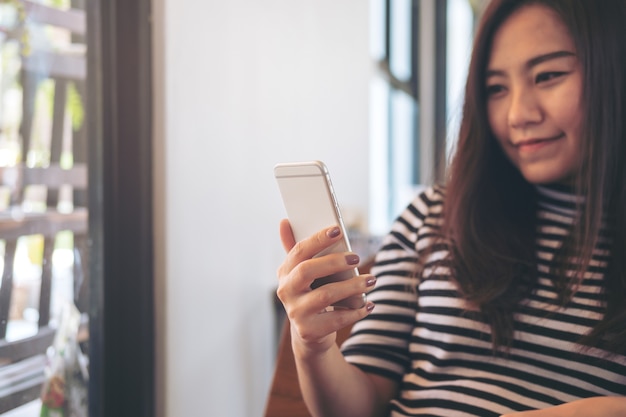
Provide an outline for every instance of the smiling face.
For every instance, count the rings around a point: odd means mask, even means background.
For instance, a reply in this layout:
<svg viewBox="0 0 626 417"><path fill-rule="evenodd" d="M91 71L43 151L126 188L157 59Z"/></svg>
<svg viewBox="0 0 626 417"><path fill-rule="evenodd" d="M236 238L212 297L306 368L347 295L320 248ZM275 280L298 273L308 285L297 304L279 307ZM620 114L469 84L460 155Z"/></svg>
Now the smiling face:
<svg viewBox="0 0 626 417"><path fill-rule="evenodd" d="M555 12L543 5L529 5L521 8L512 14L495 33L486 72L487 110L490 127L506 155L528 181L537 184L569 181L581 167L580 133L582 117L581 102L582 88L582 72L573 41L567 29Z"/></svg>

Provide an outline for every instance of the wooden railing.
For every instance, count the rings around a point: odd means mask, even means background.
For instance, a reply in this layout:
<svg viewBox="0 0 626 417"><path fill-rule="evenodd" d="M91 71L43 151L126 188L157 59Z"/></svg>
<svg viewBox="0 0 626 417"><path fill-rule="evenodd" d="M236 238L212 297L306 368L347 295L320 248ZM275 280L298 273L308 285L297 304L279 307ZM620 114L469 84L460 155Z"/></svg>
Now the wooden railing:
<svg viewBox="0 0 626 417"><path fill-rule="evenodd" d="M31 138L37 90L43 80L50 79L54 81L54 93L49 154L51 163L41 167L29 167L22 161L13 166L0 168L0 185L8 187L11 193L8 207L0 211L0 240L5 242L4 263L0 289L0 414L40 397L46 362L46 351L53 342L56 330L51 323L52 257L58 232L68 231L73 234L74 250L74 302L84 311L87 306L88 270L88 215L85 196L88 185L86 158L86 136L84 128L74 133L72 147L74 165L65 169L61 165L66 117L65 113L69 82L73 83L85 102L86 59L83 40L83 49L68 51L33 49L23 57L20 77L23 93L21 132L23 160L31 147ZM43 250L38 309L38 322L35 334L19 339L7 338L11 307L15 302L14 262L19 238L34 235L43 236ZM76 9L60 10L30 1L22 0L18 3L24 8L29 25L50 25L69 30L74 38L80 41L86 31L85 11ZM47 193L47 209L35 212L24 210L24 190L31 185L45 186ZM66 207L58 205L61 188L72 186L74 196ZM9 36L20 36L26 28L4 28L0 30ZM82 340L89 337L83 332ZM46 61L45 67L38 64Z"/></svg>

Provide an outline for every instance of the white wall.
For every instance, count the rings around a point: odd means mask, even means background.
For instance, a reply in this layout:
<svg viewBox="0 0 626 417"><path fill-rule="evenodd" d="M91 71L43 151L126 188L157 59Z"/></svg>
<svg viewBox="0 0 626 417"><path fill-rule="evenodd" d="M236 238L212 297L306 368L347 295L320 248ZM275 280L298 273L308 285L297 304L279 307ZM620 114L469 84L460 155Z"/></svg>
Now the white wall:
<svg viewBox="0 0 626 417"><path fill-rule="evenodd" d="M155 115L155 179L157 302L158 409L161 417L202 416L261 417L270 383L274 355L273 296L276 269L283 256L277 233L278 221L284 214L272 173L274 163L293 160L322 159L329 165L341 206L366 212L368 204L368 85L371 65L368 54L368 2L361 0L154 0Z"/></svg>

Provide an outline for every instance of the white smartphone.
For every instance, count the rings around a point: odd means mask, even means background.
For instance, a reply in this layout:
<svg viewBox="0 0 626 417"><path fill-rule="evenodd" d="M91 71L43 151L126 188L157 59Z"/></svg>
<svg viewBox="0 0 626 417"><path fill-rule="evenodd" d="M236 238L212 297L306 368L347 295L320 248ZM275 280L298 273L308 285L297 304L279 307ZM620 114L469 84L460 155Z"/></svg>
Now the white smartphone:
<svg viewBox="0 0 626 417"><path fill-rule="evenodd" d="M300 241L329 226L338 226L342 232L343 239L316 255L321 256L334 252L349 252L351 248L327 167L322 161L310 161L308 162L281 163L274 166L274 175L279 187L285 209L296 241ZM353 278L359 274L356 266L355 268L325 277L317 279L311 287L316 288L327 283ZM334 307L361 308L365 303L366 298L364 293L359 296L350 297L335 304Z"/></svg>

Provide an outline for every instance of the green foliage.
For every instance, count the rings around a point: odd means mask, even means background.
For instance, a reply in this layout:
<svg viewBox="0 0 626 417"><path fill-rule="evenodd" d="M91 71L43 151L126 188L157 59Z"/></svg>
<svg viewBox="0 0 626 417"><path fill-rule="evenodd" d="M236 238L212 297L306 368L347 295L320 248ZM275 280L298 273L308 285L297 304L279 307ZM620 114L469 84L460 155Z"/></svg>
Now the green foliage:
<svg viewBox="0 0 626 417"><path fill-rule="evenodd" d="M48 0L43 3L49 6L60 8L68 8L72 5L70 0Z"/></svg>
<svg viewBox="0 0 626 417"><path fill-rule="evenodd" d="M68 85L68 93L66 105L66 111L70 111L72 119L72 124L74 131L79 130L82 125L84 121L84 106L81 95L73 82Z"/></svg>
<svg viewBox="0 0 626 417"><path fill-rule="evenodd" d="M67 98L65 106L65 110L71 112L72 122L72 126L75 131L79 130L84 121L84 106L79 92L74 83L70 81L67 88ZM49 79L42 82L39 87L43 95L41 105L43 105L50 118L53 118L54 86L54 82Z"/></svg>

